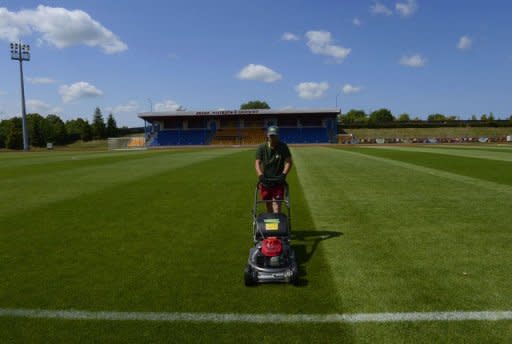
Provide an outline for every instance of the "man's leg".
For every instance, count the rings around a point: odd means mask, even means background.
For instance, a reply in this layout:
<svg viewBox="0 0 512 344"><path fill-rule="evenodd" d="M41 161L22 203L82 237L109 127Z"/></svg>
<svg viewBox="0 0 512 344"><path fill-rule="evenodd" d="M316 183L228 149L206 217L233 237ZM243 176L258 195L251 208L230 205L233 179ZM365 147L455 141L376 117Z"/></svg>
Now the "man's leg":
<svg viewBox="0 0 512 344"><path fill-rule="evenodd" d="M273 212L276 213L280 213L281 209L281 202L273 202L272 204Z"/></svg>
<svg viewBox="0 0 512 344"><path fill-rule="evenodd" d="M282 185L278 185L273 188L272 197L273 200L279 200L279 201L283 200L284 194L284 186ZM283 202L272 202L272 206L274 214L275 213L280 213L281 209L281 203Z"/></svg>
<svg viewBox="0 0 512 344"><path fill-rule="evenodd" d="M259 186L260 196L261 200L269 201L273 199L273 195L271 189L266 187L261 184L259 184ZM267 202L265 203L267 211L267 212L271 213L273 211L273 207L272 203L275 203L273 202Z"/></svg>

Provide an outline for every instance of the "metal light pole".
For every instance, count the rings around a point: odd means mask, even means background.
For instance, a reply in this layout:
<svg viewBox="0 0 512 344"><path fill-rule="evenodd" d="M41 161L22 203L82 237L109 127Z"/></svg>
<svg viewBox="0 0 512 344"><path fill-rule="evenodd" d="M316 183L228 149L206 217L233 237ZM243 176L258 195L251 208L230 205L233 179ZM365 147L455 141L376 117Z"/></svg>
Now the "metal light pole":
<svg viewBox="0 0 512 344"><path fill-rule="evenodd" d="M144 126L145 138L147 139L149 136L147 132L148 131L147 126L147 122L145 118L144 122ZM149 98L147 99L150 105L150 111L152 114L153 110L153 102L151 98Z"/></svg>
<svg viewBox="0 0 512 344"><path fill-rule="evenodd" d="M338 108L338 96L339 96L341 92L338 92L336 95L336 108Z"/></svg>
<svg viewBox="0 0 512 344"><path fill-rule="evenodd" d="M28 130L26 120L25 93L24 95L24 83L23 72L22 61L30 61L30 46L27 44L22 44L21 41L18 43L10 43L11 53L11 59L19 61L20 70L21 90L22 119L23 141L24 151L29 151Z"/></svg>

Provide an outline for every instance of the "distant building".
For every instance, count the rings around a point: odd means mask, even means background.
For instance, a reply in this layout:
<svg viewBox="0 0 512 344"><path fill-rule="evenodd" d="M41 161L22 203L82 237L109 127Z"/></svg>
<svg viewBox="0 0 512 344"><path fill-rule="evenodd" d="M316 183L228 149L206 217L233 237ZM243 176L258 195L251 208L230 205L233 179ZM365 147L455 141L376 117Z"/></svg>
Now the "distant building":
<svg viewBox="0 0 512 344"><path fill-rule="evenodd" d="M162 112L149 112L139 113L138 116L145 121L145 132L148 146L192 145L237 144L256 144L264 141L266 128L271 125L279 126L281 140L291 144L324 143L337 143L337 117L340 113L340 109L294 109L272 110L253 109L241 110L182 111Z"/></svg>

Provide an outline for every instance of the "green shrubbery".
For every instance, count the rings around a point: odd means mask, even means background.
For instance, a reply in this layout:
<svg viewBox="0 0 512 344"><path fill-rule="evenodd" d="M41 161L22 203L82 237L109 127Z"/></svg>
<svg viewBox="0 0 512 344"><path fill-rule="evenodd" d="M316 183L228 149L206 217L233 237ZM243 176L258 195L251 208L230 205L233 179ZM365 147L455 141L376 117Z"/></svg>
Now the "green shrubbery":
<svg viewBox="0 0 512 344"><path fill-rule="evenodd" d="M60 117L54 114L50 114L44 117L37 113L27 114L27 125L29 137L29 144L34 147L46 147L47 143L52 143L58 145L73 143L78 140L89 141L93 139L105 139L108 137L118 137L123 131L118 129L116 122L112 114L109 114L106 125L100 109L96 108L92 123L89 123L87 119L79 118L64 122ZM23 148L22 121L20 117L14 117L12 118L0 121L0 148L17 149Z"/></svg>
<svg viewBox="0 0 512 344"><path fill-rule="evenodd" d="M353 109L339 116L339 132L346 128L428 128L451 127L512 127L512 115L507 119L495 119L494 115L491 111L490 115L482 114L479 121L474 114L471 120L460 120L455 116L452 115L448 116L438 113L427 116L427 120L422 120L417 117L411 120L410 115L406 113L402 114L395 118L389 109L383 108L367 114L362 110Z"/></svg>

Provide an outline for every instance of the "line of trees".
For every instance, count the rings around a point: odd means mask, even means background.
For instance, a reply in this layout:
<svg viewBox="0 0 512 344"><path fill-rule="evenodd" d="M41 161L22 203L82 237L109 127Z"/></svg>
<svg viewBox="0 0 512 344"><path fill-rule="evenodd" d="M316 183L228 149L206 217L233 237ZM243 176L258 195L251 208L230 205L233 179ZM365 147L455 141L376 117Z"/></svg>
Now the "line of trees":
<svg viewBox="0 0 512 344"><path fill-rule="evenodd" d="M406 113L403 113L395 117L389 109L382 108L367 114L364 110L353 109L339 116L339 121L341 125L354 126L382 126L386 127L393 126L401 126L409 124L425 125L428 124L447 124L459 122L469 122L459 120L456 116L437 113L429 115L428 116L426 121L422 120L417 117L412 120L410 115ZM489 114L482 114L479 119L474 114L471 118L471 121L480 122L480 124L505 124L512 125L512 116L511 114L508 120L496 120L492 112Z"/></svg>
<svg viewBox="0 0 512 344"><path fill-rule="evenodd" d="M114 117L110 112L106 121L104 119L100 109L96 107L91 124L87 119L80 118L69 120L65 122L57 115L51 114L44 117L37 113L27 114L27 126L30 145L34 147L46 147L47 143L52 143L56 145L68 144L80 140L87 141L99 139L104 139L108 137L119 137L120 131ZM0 121L0 148L19 149L23 149L22 119L19 117L14 117L9 119Z"/></svg>

